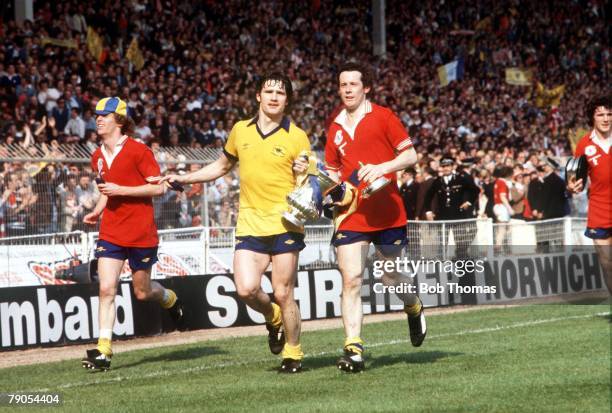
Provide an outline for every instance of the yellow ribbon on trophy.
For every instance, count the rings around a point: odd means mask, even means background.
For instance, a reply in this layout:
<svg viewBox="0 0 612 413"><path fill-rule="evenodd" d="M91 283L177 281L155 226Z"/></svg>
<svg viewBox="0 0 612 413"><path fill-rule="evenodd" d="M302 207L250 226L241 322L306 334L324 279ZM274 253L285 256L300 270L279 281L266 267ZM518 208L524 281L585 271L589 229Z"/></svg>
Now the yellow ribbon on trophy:
<svg viewBox="0 0 612 413"><path fill-rule="evenodd" d="M345 186L345 193L343 199L339 203L334 209L333 222L334 227L334 231L337 231L341 223L351 214L357 209L359 197L358 194L358 189L348 182L344 182Z"/></svg>
<svg viewBox="0 0 612 413"><path fill-rule="evenodd" d="M333 223L336 231L343 221L357 209L359 198L358 193L358 189L349 182L343 182L344 188L345 188L343 198L339 201L335 202L333 210ZM318 165L318 160L315 154L309 151L302 151L298 156L298 158L306 158L309 164L308 169L302 173L296 174L296 184L295 189L300 188L305 185L310 175L318 177L326 174L319 170ZM331 190L324 192L323 196L327 195ZM327 183L331 178L327 177Z"/></svg>

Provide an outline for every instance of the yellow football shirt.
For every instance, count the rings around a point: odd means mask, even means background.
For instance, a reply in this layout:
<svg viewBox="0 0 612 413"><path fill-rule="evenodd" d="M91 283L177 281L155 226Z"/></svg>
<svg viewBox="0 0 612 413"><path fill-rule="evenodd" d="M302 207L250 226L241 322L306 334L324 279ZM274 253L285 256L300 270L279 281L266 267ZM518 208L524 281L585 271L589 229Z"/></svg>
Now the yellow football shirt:
<svg viewBox="0 0 612 413"><path fill-rule="evenodd" d="M287 196L295 187L295 177L292 169L294 161L302 151L310 151L310 142L305 132L292 123L285 117L278 128L265 135L257 127L257 117L234 124L224 148L226 156L239 161L240 188L239 209L236 232L236 236L266 236L299 230L282 219L282 214L288 210Z"/></svg>

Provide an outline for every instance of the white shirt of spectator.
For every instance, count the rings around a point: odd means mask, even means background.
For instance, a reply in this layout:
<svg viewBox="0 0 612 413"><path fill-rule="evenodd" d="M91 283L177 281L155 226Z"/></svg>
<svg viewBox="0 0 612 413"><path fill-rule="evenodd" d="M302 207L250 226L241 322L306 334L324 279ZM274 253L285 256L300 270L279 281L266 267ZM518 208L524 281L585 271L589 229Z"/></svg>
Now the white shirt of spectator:
<svg viewBox="0 0 612 413"><path fill-rule="evenodd" d="M111 154L108 152L104 143L101 147L101 152L105 159L108 168L110 169L113 161L122 149L128 137L127 135L123 135L119 141L116 144Z"/></svg>
<svg viewBox="0 0 612 413"><path fill-rule="evenodd" d="M70 136L77 136L81 139L83 139L85 134L85 123L79 115L75 118L71 117L66 126L64 130L64 133Z"/></svg>
<svg viewBox="0 0 612 413"><path fill-rule="evenodd" d="M56 101L60 98L61 94L56 88L49 88L44 92L39 92L37 97L40 104L45 105L45 108L49 114L57 105Z"/></svg>
<svg viewBox="0 0 612 413"><path fill-rule="evenodd" d="M186 107L188 111L192 111L196 109L201 109L202 107L202 103L200 100L196 99L193 101L189 102L186 106Z"/></svg>

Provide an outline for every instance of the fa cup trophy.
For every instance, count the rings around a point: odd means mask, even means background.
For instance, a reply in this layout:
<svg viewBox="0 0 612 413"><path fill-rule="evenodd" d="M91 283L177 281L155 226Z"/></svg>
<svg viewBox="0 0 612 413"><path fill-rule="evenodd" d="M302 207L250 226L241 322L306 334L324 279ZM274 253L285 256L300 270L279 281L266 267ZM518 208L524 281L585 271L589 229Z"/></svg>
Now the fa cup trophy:
<svg viewBox="0 0 612 413"><path fill-rule="evenodd" d="M289 205L289 210L283 214L283 218L299 228L303 228L305 223L309 219L315 220L319 218L323 209L323 205L324 201L327 196L331 197L331 202L336 202L342 200L345 195L345 189L344 185L338 183L333 180L324 172L315 168L314 174L309 172L307 179L286 197Z"/></svg>

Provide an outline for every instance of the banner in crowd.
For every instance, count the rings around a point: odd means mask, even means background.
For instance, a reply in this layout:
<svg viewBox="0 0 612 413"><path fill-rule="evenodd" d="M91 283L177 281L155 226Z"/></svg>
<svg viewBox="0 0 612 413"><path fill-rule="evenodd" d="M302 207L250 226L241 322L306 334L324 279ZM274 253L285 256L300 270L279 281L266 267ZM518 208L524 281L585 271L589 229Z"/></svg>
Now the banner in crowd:
<svg viewBox="0 0 612 413"><path fill-rule="evenodd" d="M516 68L505 68L505 80L507 84L519 86L530 86L532 79L532 71L528 70Z"/></svg>
<svg viewBox="0 0 612 413"><path fill-rule="evenodd" d="M143 68L145 63L143 54L139 47L137 39L133 38L126 53L126 57L129 62L133 64L136 70L140 70Z"/></svg>
<svg viewBox="0 0 612 413"><path fill-rule="evenodd" d="M97 62L101 62L103 55L103 42L100 36L92 27L88 27L87 32L87 42L88 50L93 57L94 57Z"/></svg>
<svg viewBox="0 0 612 413"><path fill-rule="evenodd" d="M62 39L47 37L41 37L40 41L43 47L49 44L56 46L75 49L78 48L77 42L73 39Z"/></svg>
<svg viewBox="0 0 612 413"><path fill-rule="evenodd" d="M445 65L438 67L437 71L441 87L447 86L450 82L462 79L464 74L464 62L462 58L461 58Z"/></svg>
<svg viewBox="0 0 612 413"><path fill-rule="evenodd" d="M468 304L508 303L516 300L603 289L602 274L595 252L591 251L561 253L518 257L514 256L485 259L470 272L460 271L456 260L451 267L437 265L433 271L418 271L410 282L428 307ZM30 287L0 288L0 351L36 346L62 345L95 341L98 333L98 284L76 284ZM232 274L218 274L167 278L159 282L176 291L185 305L187 326L189 330L262 324L264 319L262 315L246 306L238 297ZM303 321L341 316L342 279L337 269L298 271L294 295L298 303ZM156 304L136 301L130 283L122 282L116 300L118 317L114 329L116 338L156 335L174 329L169 315ZM364 314L381 313L400 310L404 307L397 297L383 286L376 264L372 262L365 274L362 294ZM261 287L267 294L272 292L271 281L265 276Z"/></svg>
<svg viewBox="0 0 612 413"><path fill-rule="evenodd" d="M546 88L541 82L537 82L536 87L536 96L535 101L536 105L540 108L545 108L555 106L555 107L559 106L561 100L564 94L565 90L565 85L560 85L554 88L550 89Z"/></svg>

